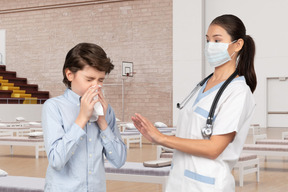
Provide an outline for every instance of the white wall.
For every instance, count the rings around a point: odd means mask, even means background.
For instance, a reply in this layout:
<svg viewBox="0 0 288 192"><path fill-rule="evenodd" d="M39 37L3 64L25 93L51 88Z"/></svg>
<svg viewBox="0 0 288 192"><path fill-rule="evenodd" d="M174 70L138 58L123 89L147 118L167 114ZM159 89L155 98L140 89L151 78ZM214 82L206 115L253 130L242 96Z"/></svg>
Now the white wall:
<svg viewBox="0 0 288 192"><path fill-rule="evenodd" d="M288 59L287 48L288 38L287 34L288 28L287 22L288 14L287 10L288 4L288 0L279 0L275 1L265 0L219 0L215 1L211 0L206 0L205 13L206 11L205 29L207 29L211 21L216 17L223 14L233 14L239 17L244 22L248 35L250 35L254 38L256 45L255 67L257 76L258 84L254 95L256 100L257 105L252 124L253 123L259 123L261 126L266 127L267 110L266 77L279 77L288 76ZM287 89L281 91L288 92L288 86ZM288 102L286 101L278 101L281 102Z"/></svg>
<svg viewBox="0 0 288 192"><path fill-rule="evenodd" d="M203 0L178 0L173 2L173 125L175 126L177 123L179 109L176 108L176 104L184 99L195 86L202 77L202 43L203 45L202 38L203 32L202 30L203 24L202 16L203 12L202 10L203 4L202 6Z"/></svg>
<svg viewBox="0 0 288 192"><path fill-rule="evenodd" d="M287 34L288 28L287 22L288 14L287 10L288 4L288 0L279 0L275 1L265 0L216 0L178 0L173 2L173 95L173 125L177 124L178 110L175 106L177 102L181 102L199 80L204 76L208 75L213 69L210 68L202 57L203 55L203 44L205 35L210 22L216 17L223 14L233 14L239 17L244 23L248 34L254 38L256 45L255 67L258 83L256 90L254 94L257 105L252 123L257 123L263 127L267 127L267 77L288 77L288 59L287 48L288 38ZM282 91L288 91L288 88ZM286 101L278 101L281 102L288 102ZM202 25L202 18L204 21Z"/></svg>
<svg viewBox="0 0 288 192"><path fill-rule="evenodd" d="M26 121L41 121L42 107L42 105L40 104L0 104L0 113L1 121L4 122L12 122L16 120L16 117L24 117Z"/></svg>
<svg viewBox="0 0 288 192"><path fill-rule="evenodd" d="M2 61L3 63L1 64L6 64L6 62L5 58L6 60L5 45L6 40L4 39L6 39L5 36L5 30L1 29L0 30L0 54L1 52L0 57L0 65L1 63L1 53L2 55Z"/></svg>

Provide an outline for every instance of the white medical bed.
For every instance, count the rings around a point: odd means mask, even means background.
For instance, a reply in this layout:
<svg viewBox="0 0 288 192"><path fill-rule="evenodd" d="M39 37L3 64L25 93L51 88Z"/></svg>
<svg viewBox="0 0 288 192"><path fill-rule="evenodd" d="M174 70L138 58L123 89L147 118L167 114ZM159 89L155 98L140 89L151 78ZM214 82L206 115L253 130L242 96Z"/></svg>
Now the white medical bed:
<svg viewBox="0 0 288 192"><path fill-rule="evenodd" d="M44 192L45 178L26 177L22 176L6 176L4 177L0 177L0 191L3 192Z"/></svg>
<svg viewBox="0 0 288 192"><path fill-rule="evenodd" d="M247 153L251 153L262 156L283 156L287 157L288 155L288 145L270 144L272 145L266 144L245 144L243 148L243 152Z"/></svg>
<svg viewBox="0 0 288 192"><path fill-rule="evenodd" d="M106 180L111 180L133 182L153 183L162 185L162 191L164 192L169 173L170 173L170 166L157 168L145 167L144 167L143 163L135 162L125 162L124 166L119 169L115 168L110 164L107 162L105 164Z"/></svg>
<svg viewBox="0 0 288 192"><path fill-rule="evenodd" d="M284 140L288 140L288 132L282 132L282 139Z"/></svg>
<svg viewBox="0 0 288 192"><path fill-rule="evenodd" d="M125 143L126 140L126 145L128 150L130 148L130 144L133 143L139 143L140 149L142 146L142 136L140 132L138 131L136 132L122 132L120 133L122 138Z"/></svg>
<svg viewBox="0 0 288 192"><path fill-rule="evenodd" d="M0 137L0 145L6 145L10 146L10 152L12 156L13 154L13 146L34 146L35 148L35 158L38 159L40 150L41 151L45 151L44 143L44 139L42 138L38 138L20 137Z"/></svg>
<svg viewBox="0 0 288 192"><path fill-rule="evenodd" d="M262 134L258 135L254 135L253 138L253 143L256 144L260 144L275 145L288 145L288 140L280 139L267 139L267 134Z"/></svg>
<svg viewBox="0 0 288 192"><path fill-rule="evenodd" d="M153 183L162 185L162 191L164 192L166 184L170 170L170 166L157 168L143 167L143 163L137 162L126 162L124 166L119 169L113 167L110 163L106 162L105 164L106 180L124 181L131 182ZM40 178L20 176L5 176L0 178L0 192L44 192L45 178Z"/></svg>

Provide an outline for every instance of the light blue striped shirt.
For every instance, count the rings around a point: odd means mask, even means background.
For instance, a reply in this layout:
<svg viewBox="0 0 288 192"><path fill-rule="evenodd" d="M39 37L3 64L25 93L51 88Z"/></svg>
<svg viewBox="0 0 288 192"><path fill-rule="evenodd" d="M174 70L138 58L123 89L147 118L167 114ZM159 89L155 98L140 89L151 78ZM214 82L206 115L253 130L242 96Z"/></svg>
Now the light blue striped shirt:
<svg viewBox="0 0 288 192"><path fill-rule="evenodd" d="M45 190L47 192L101 192L106 192L106 187L104 161L103 153L110 163L119 168L125 163L127 154L126 147L122 140L116 124L116 120L114 112L110 105L107 110L106 119L108 126L104 131L101 131L96 122L88 122L84 130L75 123L80 110L80 96L68 88L63 95L48 100L43 104L42 119L42 123L44 134L45 147L49 163L47 168Z"/></svg>

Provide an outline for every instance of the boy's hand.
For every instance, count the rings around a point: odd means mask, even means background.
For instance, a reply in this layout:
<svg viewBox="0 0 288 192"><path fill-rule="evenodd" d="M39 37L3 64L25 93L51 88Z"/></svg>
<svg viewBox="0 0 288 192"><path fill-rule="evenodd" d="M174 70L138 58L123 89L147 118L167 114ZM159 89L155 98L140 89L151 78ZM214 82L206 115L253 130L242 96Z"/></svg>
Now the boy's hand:
<svg viewBox="0 0 288 192"><path fill-rule="evenodd" d="M90 118L93 112L95 103L99 100L97 100L92 99L100 92L96 92L96 89L99 87L92 87L88 89L81 98L80 111L78 116L76 120L75 119L75 123L81 127L83 129Z"/></svg>

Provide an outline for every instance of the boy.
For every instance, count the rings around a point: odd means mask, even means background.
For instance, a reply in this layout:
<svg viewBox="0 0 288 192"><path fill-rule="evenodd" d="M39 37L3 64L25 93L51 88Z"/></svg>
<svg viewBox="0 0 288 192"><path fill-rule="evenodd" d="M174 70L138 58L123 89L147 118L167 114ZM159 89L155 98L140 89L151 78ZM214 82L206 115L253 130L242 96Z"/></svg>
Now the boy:
<svg viewBox="0 0 288 192"><path fill-rule="evenodd" d="M70 50L67 54L63 68L63 81L67 88L63 95L47 100L43 106L42 117L42 123L44 134L45 147L49 163L46 174L45 192L70 192L81 191L106 192L104 160L103 154L115 167L120 168L125 163L126 157L126 147L122 140L116 124L116 120L114 112L110 105L106 102L101 89L106 74L109 74L114 67L104 50L100 46L89 43L80 43ZM94 117L94 105L99 101L103 108L104 115ZM92 121L92 119L97 119L97 121Z"/></svg>

